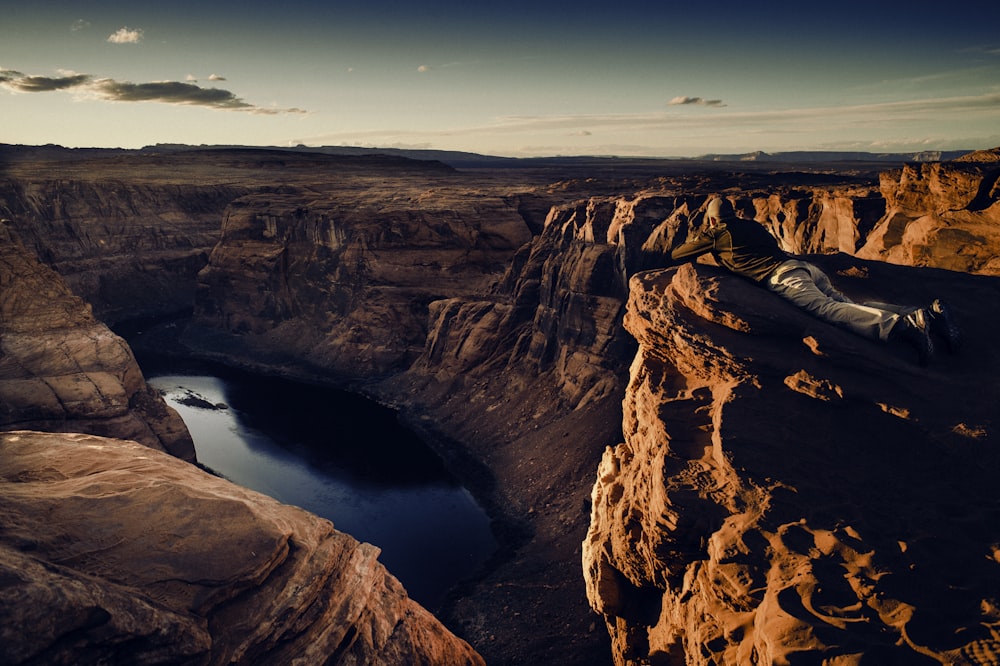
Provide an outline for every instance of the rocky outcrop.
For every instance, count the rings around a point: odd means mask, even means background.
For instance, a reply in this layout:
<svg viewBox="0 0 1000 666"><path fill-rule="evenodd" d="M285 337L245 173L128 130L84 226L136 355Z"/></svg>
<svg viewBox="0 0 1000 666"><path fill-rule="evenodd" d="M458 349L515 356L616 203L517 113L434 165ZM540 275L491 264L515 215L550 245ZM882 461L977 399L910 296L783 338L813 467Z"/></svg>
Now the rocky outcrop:
<svg viewBox="0 0 1000 666"><path fill-rule="evenodd" d="M751 206L744 206L744 216L762 222L782 244L785 250L794 254L808 254L844 252L853 255L867 239L869 233L885 212L885 202L879 194L868 188L849 188L840 190L794 191L751 198Z"/></svg>
<svg viewBox="0 0 1000 666"><path fill-rule="evenodd" d="M59 275L39 262L4 229L0 227L0 430L31 429L58 432L80 432L131 439L193 462L195 455L192 440L182 420L146 382L128 345L92 315L90 306L71 293Z"/></svg>
<svg viewBox="0 0 1000 666"><path fill-rule="evenodd" d="M198 468L132 442L85 435L19 431L0 434L0 612L3 664L112 663L157 664L373 664L476 665L484 662L467 644L451 634L431 615L407 597L401 585L377 562L378 549L334 530L330 522L205 473Z"/></svg>
<svg viewBox="0 0 1000 666"><path fill-rule="evenodd" d="M882 174L880 186L886 205L886 213L857 254L861 257L914 266L928 266L984 275L1000 275L1000 261L995 250L1000 243L1000 167L997 162L1000 149L976 152L957 161L907 165L903 169Z"/></svg>
<svg viewBox="0 0 1000 666"><path fill-rule="evenodd" d="M963 323L966 347L960 356L941 356L926 370L915 364L909 348L871 342L816 320L748 281L699 265L642 273L633 278L625 325L639 343L625 396L623 442L605 451L593 490L593 512L582 556L589 600L606 621L616 664L879 663L995 663L1000 651L1000 495L995 482L998 390L994 379L1000 363L992 332L998 323L996 313L980 306L1000 298L1000 281L955 273L898 267L840 256L814 258L846 292L857 297L920 305L936 295L952 303Z"/></svg>

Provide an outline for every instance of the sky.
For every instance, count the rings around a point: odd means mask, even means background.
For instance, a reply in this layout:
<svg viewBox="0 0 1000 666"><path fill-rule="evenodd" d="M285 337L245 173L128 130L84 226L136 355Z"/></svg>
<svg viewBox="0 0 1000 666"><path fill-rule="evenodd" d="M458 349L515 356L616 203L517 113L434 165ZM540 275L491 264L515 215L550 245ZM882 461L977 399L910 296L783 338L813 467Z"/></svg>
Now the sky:
<svg viewBox="0 0 1000 666"><path fill-rule="evenodd" d="M131 1L0 0L0 143L135 148L158 143L267 146L322 145L454 150L506 156L603 155L673 157L728 153L816 150L893 152L982 149L1000 146L1000 3L980 0L792 2L608 0L481 2L477 0L311 0Z"/></svg>

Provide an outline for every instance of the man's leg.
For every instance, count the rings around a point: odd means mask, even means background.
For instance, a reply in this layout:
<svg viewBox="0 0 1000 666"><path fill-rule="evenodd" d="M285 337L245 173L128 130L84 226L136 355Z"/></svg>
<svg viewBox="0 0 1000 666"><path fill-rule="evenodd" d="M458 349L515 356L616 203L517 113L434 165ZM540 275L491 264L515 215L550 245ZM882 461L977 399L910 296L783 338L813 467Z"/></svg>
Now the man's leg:
<svg viewBox="0 0 1000 666"><path fill-rule="evenodd" d="M805 262L793 261L782 265L766 283L769 289L813 315L828 322L848 329L862 336L877 340L887 340L892 329L901 318L900 313L852 302L833 288L827 276L818 268Z"/></svg>

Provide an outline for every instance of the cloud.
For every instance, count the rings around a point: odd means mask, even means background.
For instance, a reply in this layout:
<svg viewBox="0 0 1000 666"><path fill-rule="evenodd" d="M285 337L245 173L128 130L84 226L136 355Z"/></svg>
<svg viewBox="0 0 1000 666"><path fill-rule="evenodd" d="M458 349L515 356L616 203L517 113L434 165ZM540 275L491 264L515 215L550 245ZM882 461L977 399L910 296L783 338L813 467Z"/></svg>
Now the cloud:
<svg viewBox="0 0 1000 666"><path fill-rule="evenodd" d="M131 29L126 26L121 28L107 38L106 42L117 44L133 44L138 43L142 40L144 32L142 29Z"/></svg>
<svg viewBox="0 0 1000 666"><path fill-rule="evenodd" d="M78 19L72 23L70 27L71 32L77 32L85 29L89 27L90 23L83 19Z"/></svg>
<svg viewBox="0 0 1000 666"><path fill-rule="evenodd" d="M0 70L0 87L4 87L17 92L49 92L80 87L90 82L92 78L88 75L67 72L57 77L29 76L13 70Z"/></svg>
<svg viewBox="0 0 1000 666"><path fill-rule="evenodd" d="M430 71L432 68L428 65L422 65L418 66L417 71L422 73Z"/></svg>
<svg viewBox="0 0 1000 666"><path fill-rule="evenodd" d="M672 106L677 105L697 105L713 107L725 107L721 100L709 100L699 97L677 96L670 100L667 104Z"/></svg>
<svg viewBox="0 0 1000 666"><path fill-rule="evenodd" d="M226 78L222 76L213 73L207 77L209 81L226 81ZM199 78L192 74L188 74L185 78L185 81L193 83L198 82Z"/></svg>
<svg viewBox="0 0 1000 666"><path fill-rule="evenodd" d="M139 84L107 78L96 78L91 75L62 71L58 77L29 76L14 70L0 69L0 87L19 93L32 93L71 90L112 102L156 102L179 105L190 105L222 110L233 110L266 115L290 113L300 114L307 112L297 108L284 109L260 107L245 101L228 90L202 87L190 82L164 81Z"/></svg>

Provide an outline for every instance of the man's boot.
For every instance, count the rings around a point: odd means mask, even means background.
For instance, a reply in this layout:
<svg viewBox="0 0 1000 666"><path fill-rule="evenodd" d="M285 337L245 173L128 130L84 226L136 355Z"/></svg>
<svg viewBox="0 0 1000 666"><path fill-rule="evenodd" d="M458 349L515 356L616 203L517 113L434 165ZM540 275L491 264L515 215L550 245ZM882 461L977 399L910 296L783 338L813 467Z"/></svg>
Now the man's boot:
<svg viewBox="0 0 1000 666"><path fill-rule="evenodd" d="M918 309L900 318L891 331L890 339L898 339L916 348L920 365L927 366L934 354L934 345L930 333L929 315L926 309Z"/></svg>
<svg viewBox="0 0 1000 666"><path fill-rule="evenodd" d="M935 299L927 310L929 314L929 322L931 331L944 339L949 352L953 354L958 352L961 340L961 333L954 316L949 307L939 299Z"/></svg>

